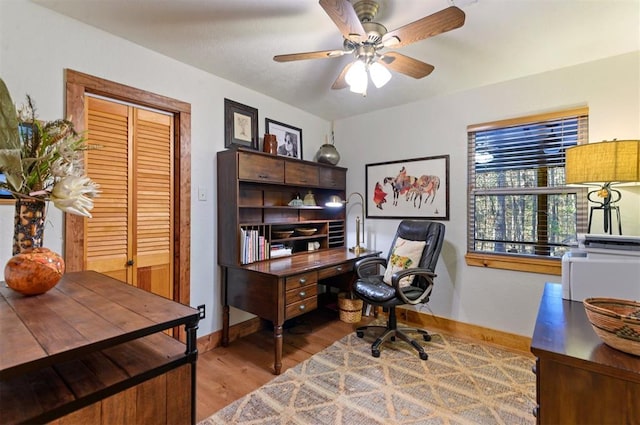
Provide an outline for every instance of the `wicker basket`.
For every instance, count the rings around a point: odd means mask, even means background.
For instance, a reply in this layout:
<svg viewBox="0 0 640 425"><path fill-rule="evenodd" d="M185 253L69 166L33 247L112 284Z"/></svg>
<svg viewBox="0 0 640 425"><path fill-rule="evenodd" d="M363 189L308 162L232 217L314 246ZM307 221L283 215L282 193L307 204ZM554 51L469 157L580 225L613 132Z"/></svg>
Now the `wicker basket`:
<svg viewBox="0 0 640 425"><path fill-rule="evenodd" d="M624 352L638 356L640 356L640 302L628 300L607 298L587 298L583 302L587 316L592 325L595 332L607 345Z"/></svg>
<svg viewBox="0 0 640 425"><path fill-rule="evenodd" d="M348 323L355 323L359 322L362 318L363 301L361 299L351 298L349 293L339 293L338 298L339 316L341 321Z"/></svg>

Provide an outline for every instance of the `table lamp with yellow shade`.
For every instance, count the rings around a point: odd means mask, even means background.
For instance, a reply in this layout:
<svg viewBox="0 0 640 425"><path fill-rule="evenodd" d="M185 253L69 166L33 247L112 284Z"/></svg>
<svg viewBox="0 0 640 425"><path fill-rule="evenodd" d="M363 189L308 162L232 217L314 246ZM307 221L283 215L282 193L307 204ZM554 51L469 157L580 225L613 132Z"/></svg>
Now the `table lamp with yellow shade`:
<svg viewBox="0 0 640 425"><path fill-rule="evenodd" d="M618 224L618 233L622 234L619 208L616 204L622 197L621 192L612 188L612 185L622 183L635 183L640 182L640 140L616 140L578 145L567 149L565 161L566 184L595 184L600 185L600 189L588 192L588 200L598 205L591 206L589 215L588 228L590 234L593 212L602 209L604 217L604 232L612 233L612 211L615 211Z"/></svg>

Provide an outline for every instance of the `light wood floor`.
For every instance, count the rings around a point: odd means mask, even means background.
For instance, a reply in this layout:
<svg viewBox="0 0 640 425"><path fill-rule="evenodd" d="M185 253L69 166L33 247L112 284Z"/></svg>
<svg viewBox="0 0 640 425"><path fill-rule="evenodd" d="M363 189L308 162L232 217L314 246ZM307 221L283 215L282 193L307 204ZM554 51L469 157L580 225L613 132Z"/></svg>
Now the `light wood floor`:
<svg viewBox="0 0 640 425"><path fill-rule="evenodd" d="M196 420L201 421L227 405L261 386L275 377L273 373L274 350L272 330L264 330L232 342L228 347L220 347L199 355L197 363L197 401ZM358 324L349 324L339 320L337 311L326 309L319 309L292 321L292 327L285 327L283 343L283 360L282 372L305 360L353 331L356 327L371 319L366 317Z"/></svg>

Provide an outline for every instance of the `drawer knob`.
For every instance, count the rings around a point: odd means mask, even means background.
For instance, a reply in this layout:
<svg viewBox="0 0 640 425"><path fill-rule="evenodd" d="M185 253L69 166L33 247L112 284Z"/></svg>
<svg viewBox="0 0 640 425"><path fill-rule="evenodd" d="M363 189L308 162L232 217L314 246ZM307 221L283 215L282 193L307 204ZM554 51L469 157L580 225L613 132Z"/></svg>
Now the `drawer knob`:
<svg viewBox="0 0 640 425"><path fill-rule="evenodd" d="M262 179L266 179L270 177L268 175L260 174L258 177Z"/></svg>
<svg viewBox="0 0 640 425"><path fill-rule="evenodd" d="M342 266L338 266L337 268L336 266L336 270L339 272L343 271L342 270Z"/></svg>
<svg viewBox="0 0 640 425"><path fill-rule="evenodd" d="M305 295L307 295L305 291L300 291L299 294L300 297L303 298L307 296Z"/></svg>
<svg viewBox="0 0 640 425"><path fill-rule="evenodd" d="M305 311L306 307L304 304L299 306L299 310L303 311L304 309Z"/></svg>
<svg viewBox="0 0 640 425"><path fill-rule="evenodd" d="M301 278L300 280L299 278L299 282L302 286L303 285L307 282L306 278Z"/></svg>

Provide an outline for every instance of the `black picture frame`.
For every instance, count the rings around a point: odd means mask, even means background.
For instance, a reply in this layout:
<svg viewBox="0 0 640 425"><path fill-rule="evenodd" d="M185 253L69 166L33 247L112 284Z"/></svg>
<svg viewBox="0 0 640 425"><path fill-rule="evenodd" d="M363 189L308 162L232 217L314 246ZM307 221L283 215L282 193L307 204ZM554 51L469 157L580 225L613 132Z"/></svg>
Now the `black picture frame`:
<svg viewBox="0 0 640 425"><path fill-rule="evenodd" d="M224 98L225 124L225 148L243 147L258 150L258 109Z"/></svg>
<svg viewBox="0 0 640 425"><path fill-rule="evenodd" d="M267 118L265 120L265 127L266 133L276 135L277 142L278 144L277 155L293 157L299 159L303 159L302 150L302 130L299 128ZM287 138L292 141L290 150L287 150L285 139Z"/></svg>
<svg viewBox="0 0 640 425"><path fill-rule="evenodd" d="M412 159L366 164L365 168L366 194L366 218L399 219L410 218L440 220L449 220L449 155L434 156Z"/></svg>

